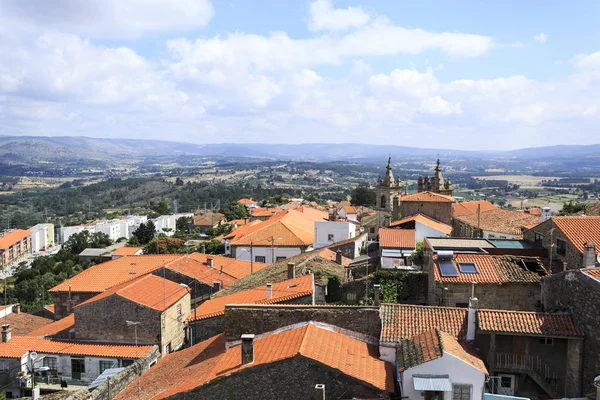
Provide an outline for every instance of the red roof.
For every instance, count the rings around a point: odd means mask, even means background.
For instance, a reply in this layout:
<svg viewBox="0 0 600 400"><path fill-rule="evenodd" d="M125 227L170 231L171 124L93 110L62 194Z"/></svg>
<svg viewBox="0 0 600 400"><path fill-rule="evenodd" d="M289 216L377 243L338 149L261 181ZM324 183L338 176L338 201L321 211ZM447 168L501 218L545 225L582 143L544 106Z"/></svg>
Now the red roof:
<svg viewBox="0 0 600 400"><path fill-rule="evenodd" d="M258 203L257 202L251 199L243 198L239 200L238 199L238 204L239 203L246 206L250 205L254 205Z"/></svg>
<svg viewBox="0 0 600 400"><path fill-rule="evenodd" d="M484 254L454 254L453 261L457 272L457 276L442 276L440 272L439 262L437 256L434 256L434 279L439 282L458 283L470 283L474 282L483 283L537 283L541 277L548 275L539 258L533 257L520 257ZM475 263L476 273L462 273L459 263ZM522 260L535 265L538 272L528 270Z"/></svg>
<svg viewBox="0 0 600 400"><path fill-rule="evenodd" d="M135 359L137 354L139 358L143 357L151 350L153 346L142 346L114 344L106 344L62 341L45 339L29 336L13 336L9 342L0 343L0 358L20 358L30 351L35 351L41 353L105 357Z"/></svg>
<svg viewBox="0 0 600 400"><path fill-rule="evenodd" d="M7 249L16 243L22 240L31 235L31 231L27 230L16 229L6 234L0 238L0 250L4 250Z"/></svg>
<svg viewBox="0 0 600 400"><path fill-rule="evenodd" d="M112 253L112 256L130 256L137 255L141 254L142 248L138 247L128 247L124 246L116 250Z"/></svg>
<svg viewBox="0 0 600 400"><path fill-rule="evenodd" d="M405 304L382 304L380 313L382 321L381 342L397 343L404 339L414 336L431 329L440 329L460 339L466 338L467 324L467 309L465 308L409 305Z"/></svg>
<svg viewBox="0 0 600 400"><path fill-rule="evenodd" d="M482 212L478 215L477 213L460 216L454 216L455 219L473 227L479 227L481 230L508 234L511 235L519 235L524 231L522 230L538 224L541 221L539 216L523 213L514 210L502 209L493 209L493 210Z"/></svg>
<svg viewBox="0 0 600 400"><path fill-rule="evenodd" d="M450 235L452 231L452 226L446 224L431 218L422 214L417 214L394 222L389 226L394 227L400 226L412 221L420 223L440 232Z"/></svg>
<svg viewBox="0 0 600 400"><path fill-rule="evenodd" d="M411 194L405 195L400 198L400 202L433 202L452 203L455 199L451 196L443 195L428 191L424 191L426 192L422 192Z"/></svg>
<svg viewBox="0 0 600 400"><path fill-rule="evenodd" d="M394 392L394 373L392 364L377 359L378 350L376 346L344 334L334 327L324 324L314 324L309 322L257 336L254 341L254 362L241 366L241 345L226 348L221 334L190 348L167 355L160 362L141 377L141 385L143 398L161 399L191 390L208 383L217 378L223 378L249 368L261 367L267 368L274 362L301 357L309 359L333 369L345 375L385 392ZM136 396L138 383L134 382L114 399L128 399Z"/></svg>
<svg viewBox="0 0 600 400"><path fill-rule="evenodd" d="M416 245L415 233L415 229L401 229L383 228L379 228L379 243L380 247L385 248L395 248L414 249Z"/></svg>
<svg viewBox="0 0 600 400"><path fill-rule="evenodd" d="M569 241L576 247L579 252L583 252L585 242L593 242L596 246L596 253L600 253L600 216L565 216L563 217L553 217L552 220L554 225L563 232Z"/></svg>
<svg viewBox="0 0 600 400"><path fill-rule="evenodd" d="M475 214L480 210L480 212L484 212L496 209L497 207L493 204L486 200L477 200L479 201L474 201L455 203L452 206L452 216L455 217L459 217L459 216Z"/></svg>
<svg viewBox="0 0 600 400"><path fill-rule="evenodd" d="M336 262L336 257L337 255L335 251L331 250L328 248L324 248L317 254L322 257L334 262ZM342 257L342 265L344 266L348 266L352 261L353 260L347 257L343 256Z"/></svg>
<svg viewBox="0 0 600 400"><path fill-rule="evenodd" d="M215 298L208 300L203 303L188 317L188 321L200 320L222 315L224 314L226 304L269 304L280 303L302 297L311 295L313 291L313 280L312 275L304 275L304 276L272 284L272 295L271 299L267 299L267 292L266 285L225 296Z"/></svg>
<svg viewBox="0 0 600 400"><path fill-rule="evenodd" d="M53 322L34 331L28 333L28 336L42 337L47 336L51 336L59 333L66 330L74 328L75 321L74 314L70 314L65 317L57 321Z"/></svg>
<svg viewBox="0 0 600 400"><path fill-rule="evenodd" d="M478 311L479 329L483 331L548 336L581 337L584 335L575 325L569 315L565 314L499 310L488 310L482 309Z"/></svg>
<svg viewBox="0 0 600 400"><path fill-rule="evenodd" d="M250 261L240 260L234 258L198 253L194 253L189 256L191 258L202 263L207 264L208 257L212 257L213 268L231 276L236 279L240 279L248 275L252 272L258 271L268 266L268 264L257 262L250 263Z"/></svg>
<svg viewBox="0 0 600 400"><path fill-rule="evenodd" d="M13 312L0 319L3 325L5 322L10 325L12 335L21 336L29 335L31 332L44 327L52 323L52 319L42 317L22 312L17 313Z"/></svg>
<svg viewBox="0 0 600 400"><path fill-rule="evenodd" d="M76 307L81 307L87 304L98 301L113 295L121 297L133 302L159 311L163 311L175 303L189 292L187 289L174 282L151 274L148 274L133 281L131 281L115 286L96 296L77 305Z"/></svg>
<svg viewBox="0 0 600 400"><path fill-rule="evenodd" d="M357 211L355 207L353 206L343 206L342 209L346 214L357 214Z"/></svg>

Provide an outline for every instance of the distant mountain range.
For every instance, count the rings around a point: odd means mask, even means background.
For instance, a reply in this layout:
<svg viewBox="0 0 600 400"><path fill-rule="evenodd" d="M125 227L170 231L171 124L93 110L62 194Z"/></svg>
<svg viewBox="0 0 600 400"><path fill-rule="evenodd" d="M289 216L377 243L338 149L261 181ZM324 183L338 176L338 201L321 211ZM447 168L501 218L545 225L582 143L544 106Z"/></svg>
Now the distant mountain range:
<svg viewBox="0 0 600 400"><path fill-rule="evenodd" d="M17 162L36 161L57 161L69 159L82 159L102 161L118 161L126 157L130 159L141 159L151 157L179 156L184 155L245 157L280 160L333 161L358 161L367 162L384 158L390 155L397 160L405 158L432 158L437 156L449 158L538 159L593 157L600 157L600 144L592 145L564 145L530 148L508 151L481 151L434 149L387 145L375 145L344 143L326 144L321 143L309 144L271 144L247 143L197 144L178 142L136 139L108 139L68 136L53 137L33 136L0 136L0 160Z"/></svg>

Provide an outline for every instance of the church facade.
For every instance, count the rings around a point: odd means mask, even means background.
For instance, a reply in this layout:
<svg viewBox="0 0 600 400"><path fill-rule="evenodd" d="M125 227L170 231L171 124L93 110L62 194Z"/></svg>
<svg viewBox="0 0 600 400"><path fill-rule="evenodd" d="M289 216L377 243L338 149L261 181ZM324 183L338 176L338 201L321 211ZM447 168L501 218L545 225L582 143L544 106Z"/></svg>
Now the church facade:
<svg viewBox="0 0 600 400"><path fill-rule="evenodd" d="M391 163L391 156L387 163L385 176L383 178L379 177L376 187L376 210L392 212L393 210L394 198L397 202L402 193L402 185L399 177L394 179Z"/></svg>
<svg viewBox="0 0 600 400"><path fill-rule="evenodd" d="M419 176L418 181L418 192L425 192L427 191L448 196L452 196L453 191L452 186L450 179L444 180L441 169L439 157L435 169L435 174L431 177L427 177Z"/></svg>

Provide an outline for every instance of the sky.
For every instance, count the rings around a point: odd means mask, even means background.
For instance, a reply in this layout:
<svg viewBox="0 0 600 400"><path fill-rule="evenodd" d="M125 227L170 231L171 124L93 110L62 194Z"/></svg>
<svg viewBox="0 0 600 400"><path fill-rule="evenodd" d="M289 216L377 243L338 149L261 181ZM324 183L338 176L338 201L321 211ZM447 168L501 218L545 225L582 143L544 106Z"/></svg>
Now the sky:
<svg viewBox="0 0 600 400"><path fill-rule="evenodd" d="M430 0L411 1L257 0L234 1L186 0L1 0L0 5L0 135L87 136L92 137L154 139L202 143L362 143L473 150L498 150L551 145L600 143L600 26L600 1L505 1Z"/></svg>

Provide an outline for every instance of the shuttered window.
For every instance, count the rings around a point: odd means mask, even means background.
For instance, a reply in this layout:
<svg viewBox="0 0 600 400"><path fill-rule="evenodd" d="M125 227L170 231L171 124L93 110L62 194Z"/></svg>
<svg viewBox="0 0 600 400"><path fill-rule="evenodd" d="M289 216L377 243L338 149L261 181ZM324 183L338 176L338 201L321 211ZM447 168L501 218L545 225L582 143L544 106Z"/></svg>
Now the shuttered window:
<svg viewBox="0 0 600 400"><path fill-rule="evenodd" d="M462 384L454 384L453 387L453 400L471 400L471 393L472 385Z"/></svg>

